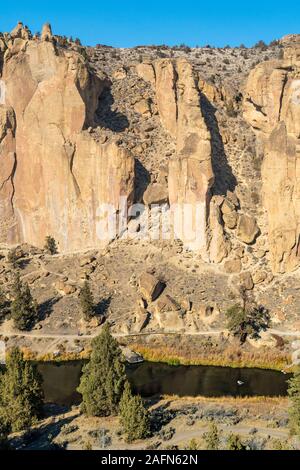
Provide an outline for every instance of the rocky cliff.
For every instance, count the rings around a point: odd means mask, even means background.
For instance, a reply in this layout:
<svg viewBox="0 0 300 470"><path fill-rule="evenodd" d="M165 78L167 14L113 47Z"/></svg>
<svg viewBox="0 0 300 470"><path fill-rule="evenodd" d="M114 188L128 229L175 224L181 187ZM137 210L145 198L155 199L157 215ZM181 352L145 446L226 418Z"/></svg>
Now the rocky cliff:
<svg viewBox="0 0 300 470"><path fill-rule="evenodd" d="M259 65L251 72L247 82L244 107L244 116L256 133L263 156L262 173L262 185L263 203L268 215L268 237L273 271L282 273L293 270L299 267L300 259L300 146L300 64L299 60L300 46L297 36L283 38L281 42L284 47L283 60L269 61Z"/></svg>
<svg viewBox="0 0 300 470"><path fill-rule="evenodd" d="M95 116L98 106L99 98L108 84L107 78L102 74L97 75L91 72L85 59L79 52L61 47L52 39L49 27L44 28L41 39L31 39L26 29L19 25L10 35L0 39L1 43L2 68L1 73L0 138L1 146L0 199L1 241L10 244L25 242L42 247L46 236L51 233L57 240L62 251L70 251L102 245L97 232L97 209L104 203L113 204L117 211L120 195L132 200L134 175L134 161L129 151L120 147L116 138L101 143L93 138L88 130L95 125Z"/></svg>
<svg viewBox="0 0 300 470"><path fill-rule="evenodd" d="M117 50L104 46L85 48L66 39L53 35L49 25L44 26L41 37L34 36L21 23L12 32L1 36L0 125L1 158L0 179L1 242L11 245L23 242L42 247L46 235L51 234L58 241L61 252L96 248L106 243L97 232L98 209L104 203L113 204L116 212L120 211L119 196L125 196L129 202L169 203L171 209L189 204L192 208L190 229L198 234L195 244L184 231L185 225L175 228L175 234L205 262L218 265L236 282L250 286L256 278L260 284L272 278L272 274L293 271L299 267L299 171L297 167L299 141L299 36L287 37L268 50L228 50L169 48L138 48L134 50Z"/></svg>

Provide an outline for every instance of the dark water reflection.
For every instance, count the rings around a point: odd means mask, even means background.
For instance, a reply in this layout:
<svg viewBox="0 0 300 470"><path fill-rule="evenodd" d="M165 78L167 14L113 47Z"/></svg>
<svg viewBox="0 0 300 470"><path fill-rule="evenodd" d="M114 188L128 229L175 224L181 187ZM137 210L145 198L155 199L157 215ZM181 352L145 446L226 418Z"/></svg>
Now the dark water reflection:
<svg viewBox="0 0 300 470"><path fill-rule="evenodd" d="M194 396L199 395L216 397L221 396L279 396L287 395L287 382L289 375L274 371L258 369L240 369L206 366L171 366L166 364L145 362L127 367L127 375L135 391L146 397L158 394L175 394L181 396ZM37 366L43 377L45 397L46 401L64 405L77 404L80 400L80 396L76 391L80 378L82 363L81 361L62 363L42 363ZM242 381L244 385L238 385L238 381Z"/></svg>

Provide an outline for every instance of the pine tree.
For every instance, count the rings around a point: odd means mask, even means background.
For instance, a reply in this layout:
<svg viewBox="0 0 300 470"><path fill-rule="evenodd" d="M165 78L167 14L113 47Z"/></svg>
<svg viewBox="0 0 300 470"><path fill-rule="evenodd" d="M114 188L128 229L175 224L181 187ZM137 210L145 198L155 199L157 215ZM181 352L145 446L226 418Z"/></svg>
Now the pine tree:
<svg viewBox="0 0 300 470"><path fill-rule="evenodd" d="M289 414L289 425L291 433L296 435L300 437L300 366L295 371L292 378L289 381L288 394L290 399Z"/></svg>
<svg viewBox="0 0 300 470"><path fill-rule="evenodd" d="M199 447L199 445L195 439L193 437L189 443L186 449L187 450L193 451L196 450L200 450Z"/></svg>
<svg viewBox="0 0 300 470"><path fill-rule="evenodd" d="M85 281L79 295L82 313L85 320L88 321L93 317L95 308L94 305L94 301L93 296L88 283L89 282Z"/></svg>
<svg viewBox="0 0 300 470"><path fill-rule="evenodd" d="M56 242L54 238L50 236L47 236L45 240L45 243L44 248L48 253L52 255L57 254L57 246Z"/></svg>
<svg viewBox="0 0 300 470"><path fill-rule="evenodd" d="M128 442L132 442L133 440L145 438L149 435L149 420L148 413L143 404L142 400L140 396L133 396L131 390L130 386L128 381L126 381L124 391L120 403L119 407L120 419L126 438Z"/></svg>
<svg viewBox="0 0 300 470"><path fill-rule="evenodd" d="M17 268L17 261L18 259L16 249L11 249L8 254L7 259L10 264L11 264L14 269Z"/></svg>
<svg viewBox="0 0 300 470"><path fill-rule="evenodd" d="M5 295L1 286L0 287L0 317L3 310L5 310L7 304L7 300Z"/></svg>
<svg viewBox="0 0 300 470"><path fill-rule="evenodd" d="M43 401L42 380L41 376L37 371L36 366L29 362L24 360L23 355L18 348L14 348L8 356L6 366L6 371L0 375L0 420L5 429L9 429L10 433L26 429L36 423L41 414Z"/></svg>
<svg viewBox="0 0 300 470"><path fill-rule="evenodd" d="M8 428L1 419L1 415L0 418L0 450L4 450L8 448L8 446L9 448L7 439L8 433Z"/></svg>
<svg viewBox="0 0 300 470"><path fill-rule="evenodd" d="M8 303L5 295L0 285L0 319L2 319L4 317L8 310Z"/></svg>
<svg viewBox="0 0 300 470"><path fill-rule="evenodd" d="M126 379L124 362L121 350L117 342L110 333L108 324L105 324L100 334L92 341L92 351L89 363L84 366L80 383L78 390L82 397L82 409L88 416L106 416L117 413L118 409L118 405L123 391Z"/></svg>
<svg viewBox="0 0 300 470"><path fill-rule="evenodd" d="M13 290L14 299L11 304L11 315L14 321L14 326L21 330L25 330L29 329L38 317L38 310L37 305L32 296L29 287L27 283L22 283L20 279L20 275L17 274L14 281Z"/></svg>
<svg viewBox="0 0 300 470"><path fill-rule="evenodd" d="M219 449L220 441L220 433L215 423L212 423L209 428L208 432L203 435L203 437L205 441L207 450L217 450Z"/></svg>
<svg viewBox="0 0 300 470"><path fill-rule="evenodd" d="M227 450L246 450L246 446L243 444L239 435L231 433L228 438L227 441Z"/></svg>

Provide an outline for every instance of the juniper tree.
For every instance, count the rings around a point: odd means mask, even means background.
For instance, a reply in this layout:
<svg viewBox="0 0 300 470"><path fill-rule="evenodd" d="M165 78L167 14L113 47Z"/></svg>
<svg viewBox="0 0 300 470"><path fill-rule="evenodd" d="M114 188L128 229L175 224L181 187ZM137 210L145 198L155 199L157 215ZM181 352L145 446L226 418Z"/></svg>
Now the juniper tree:
<svg viewBox="0 0 300 470"><path fill-rule="evenodd" d="M4 308L6 303L6 299L3 291L1 285L0 288L0 310Z"/></svg>
<svg viewBox="0 0 300 470"><path fill-rule="evenodd" d="M126 378L124 361L121 350L117 342L110 333L108 324L105 324L100 334L92 341L92 351L90 361L84 366L78 391L82 396L82 408L83 412L90 416L106 416L117 413L118 409L118 405L122 395Z"/></svg>
<svg viewBox="0 0 300 470"><path fill-rule="evenodd" d="M7 257L8 262L11 264L14 269L18 268L17 267L17 262L18 258L17 256L16 249L11 249L8 254Z"/></svg>
<svg viewBox="0 0 300 470"><path fill-rule="evenodd" d="M0 319L2 319L7 312L8 308L7 304L8 304L6 297L3 291L1 285L0 287Z"/></svg>
<svg viewBox="0 0 300 470"><path fill-rule="evenodd" d="M133 396L131 390L130 386L128 381L126 381L124 391L119 405L120 421L124 432L126 436L127 441L130 442L137 439L141 439L147 437L149 434L149 420L148 413L143 404L143 402L140 396Z"/></svg>
<svg viewBox="0 0 300 470"><path fill-rule="evenodd" d="M205 433L204 433L203 437L206 444L206 449L209 450L218 450L220 445L220 433L215 423L213 423L209 426L209 430Z"/></svg>
<svg viewBox="0 0 300 470"><path fill-rule="evenodd" d="M246 450L246 446L243 444L239 435L231 433L228 437L227 442L227 450L234 450L232 451L241 450Z"/></svg>
<svg viewBox="0 0 300 470"><path fill-rule="evenodd" d="M37 370L36 366L29 362L24 360L23 354L18 348L14 348L8 356L6 364L6 370L0 376L0 421L6 430L10 432L14 432L26 429L36 423L41 415L43 402L42 379Z"/></svg>
<svg viewBox="0 0 300 470"><path fill-rule="evenodd" d="M8 433L8 426L4 424L5 423L1 420L1 416L0 418L0 450L4 450L8 448L8 443L7 439Z"/></svg>
<svg viewBox="0 0 300 470"><path fill-rule="evenodd" d="M227 327L233 335L238 336L241 342L244 342L247 336L254 338L259 338L259 334L261 330L266 330L269 325L270 318L269 311L265 307L261 306L257 306L247 307L245 303L243 305L237 304L233 306L226 311L227 323Z"/></svg>
<svg viewBox="0 0 300 470"><path fill-rule="evenodd" d="M86 321L89 321L93 316L95 311L94 302L93 296L88 283L89 282L85 281L79 295L81 308L83 316Z"/></svg>
<svg viewBox="0 0 300 470"><path fill-rule="evenodd" d="M51 236L47 236L45 240L45 244L44 247L47 252L52 255L53 255L57 253L57 245L55 239Z"/></svg>
<svg viewBox="0 0 300 470"><path fill-rule="evenodd" d="M14 280L13 289L13 294L14 298L11 304L11 315L14 321L14 325L21 330L25 330L29 329L38 317L38 310L37 305L31 294L28 284L26 283L23 284L18 273L17 273Z"/></svg>
<svg viewBox="0 0 300 470"><path fill-rule="evenodd" d="M289 381L288 393L290 402L289 409L289 425L291 433L296 435L300 438L300 367L297 367L292 377Z"/></svg>

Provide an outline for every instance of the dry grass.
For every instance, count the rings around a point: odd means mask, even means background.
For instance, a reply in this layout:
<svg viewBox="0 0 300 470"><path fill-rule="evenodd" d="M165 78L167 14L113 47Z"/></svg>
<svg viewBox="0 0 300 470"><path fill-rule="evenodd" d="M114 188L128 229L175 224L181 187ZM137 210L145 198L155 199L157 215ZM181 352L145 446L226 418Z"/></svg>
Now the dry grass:
<svg viewBox="0 0 300 470"><path fill-rule="evenodd" d="M228 367L232 367L236 368L241 367L281 370L287 367L291 360L289 354L275 350L244 351L232 345L228 347L223 351L212 351L208 352L207 350L193 352L170 346L154 346L142 345L138 343L133 343L130 346L134 351L141 354L145 360L153 362L163 362L172 365L204 365Z"/></svg>

